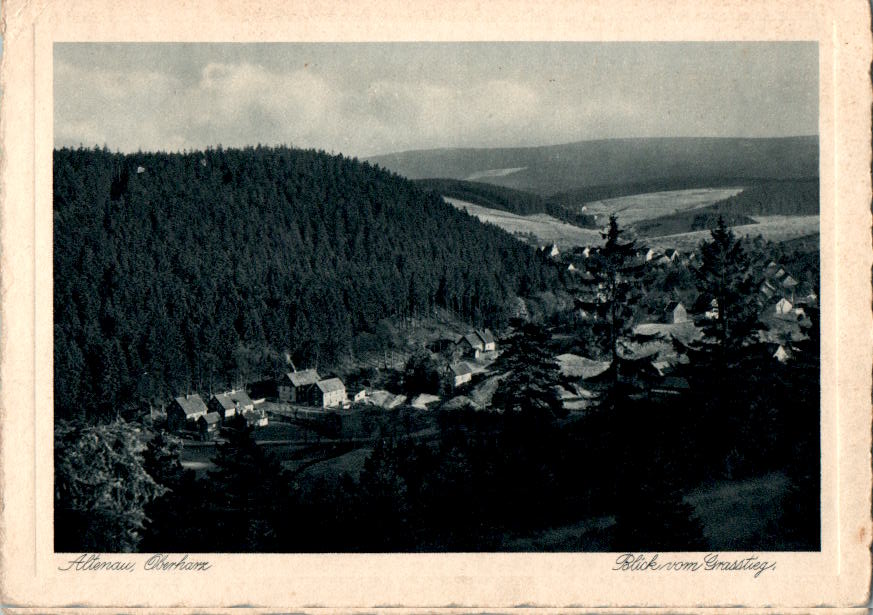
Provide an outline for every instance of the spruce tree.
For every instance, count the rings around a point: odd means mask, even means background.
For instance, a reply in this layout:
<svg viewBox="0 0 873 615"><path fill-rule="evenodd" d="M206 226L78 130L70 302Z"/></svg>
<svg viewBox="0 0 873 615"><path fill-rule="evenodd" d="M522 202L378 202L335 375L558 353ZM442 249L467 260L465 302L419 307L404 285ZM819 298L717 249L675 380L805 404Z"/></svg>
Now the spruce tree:
<svg viewBox="0 0 873 615"><path fill-rule="evenodd" d="M611 365L607 373L608 387L605 404L613 407L621 378L631 376L629 365L620 352L622 339L632 335L634 311L642 295L639 266L636 260L637 245L634 239L625 240L621 237L625 231L620 229L615 215L611 215L606 230L601 233L605 244L592 258L592 271L597 289L598 314L602 315L603 319L597 328L607 341L606 347Z"/></svg>
<svg viewBox="0 0 873 615"><path fill-rule="evenodd" d="M527 323L511 338L506 341L506 348L499 361L507 376L500 385L492 401L493 406L509 413L527 413L534 416L550 417L559 416L564 413L561 401L556 389L560 381L560 373L557 363L548 350L549 334L543 327L532 323Z"/></svg>

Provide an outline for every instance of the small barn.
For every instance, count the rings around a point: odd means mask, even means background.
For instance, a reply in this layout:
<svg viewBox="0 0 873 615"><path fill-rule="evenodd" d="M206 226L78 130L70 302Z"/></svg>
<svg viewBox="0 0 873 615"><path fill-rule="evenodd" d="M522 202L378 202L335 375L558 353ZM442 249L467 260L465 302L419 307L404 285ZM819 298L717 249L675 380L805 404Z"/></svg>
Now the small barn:
<svg viewBox="0 0 873 615"><path fill-rule="evenodd" d="M790 315L793 311L793 304L787 299L783 297L775 304L775 313L780 316L785 315Z"/></svg>
<svg viewBox="0 0 873 615"><path fill-rule="evenodd" d="M201 440L208 440L216 438L218 436L221 419L220 415L216 412L208 412L205 416L200 416L197 420L197 425Z"/></svg>
<svg viewBox="0 0 873 615"><path fill-rule="evenodd" d="M681 302L675 301L670 301L665 308L664 316L665 322L671 324L688 322L688 317L687 310Z"/></svg>
<svg viewBox="0 0 873 615"><path fill-rule="evenodd" d="M190 394L174 398L167 409L167 414L168 426L171 431L178 431L187 428L194 429L199 418L204 417L209 411L207 405L198 394Z"/></svg>
<svg viewBox="0 0 873 615"><path fill-rule="evenodd" d="M323 380L319 380L316 384L314 404L323 408L335 407L344 403L346 399L346 391L343 382L338 378L335 377Z"/></svg>
<svg viewBox="0 0 873 615"><path fill-rule="evenodd" d="M472 375L472 370L468 364L462 361L451 365L448 372L451 383L454 388L462 385L471 381Z"/></svg>
<svg viewBox="0 0 873 615"><path fill-rule="evenodd" d="M314 395L315 384L321 379L316 370L312 369L296 371L283 374L277 383L278 401L294 403L308 403L308 400Z"/></svg>

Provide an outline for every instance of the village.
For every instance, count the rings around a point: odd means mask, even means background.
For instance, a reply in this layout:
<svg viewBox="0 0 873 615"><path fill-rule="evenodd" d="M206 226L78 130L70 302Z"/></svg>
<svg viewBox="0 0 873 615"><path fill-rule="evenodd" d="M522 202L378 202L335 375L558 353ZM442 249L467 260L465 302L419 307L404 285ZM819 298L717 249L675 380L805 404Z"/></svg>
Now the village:
<svg viewBox="0 0 873 615"><path fill-rule="evenodd" d="M498 335L487 329L473 329L454 337L435 337L416 352L430 360L429 367L439 386L414 390L416 385L404 381L404 373L386 364L367 379L351 371L345 378L333 373L325 377L314 368L298 369L292 365L277 377L210 394L191 393L174 398L166 408L166 427L190 443L221 441L224 430L244 424L260 433L270 432L269 442L292 442L316 432L330 441L342 429L324 430L324 426L354 423L356 413L393 412L403 409L414 412L470 407L489 411L493 394L508 375L500 369ZM583 414L595 404L611 377L609 357L580 351L572 330L605 319L603 289L585 264L600 248L578 247L565 254L554 244L540 248L541 253L576 279L570 312L571 327L553 326L548 350L560 369L561 383L557 391L569 416ZM690 361L680 350L702 340L704 323L718 319L719 307L715 299L701 296L690 306L672 294L657 311L643 310L636 318L632 336L620 340L620 359L645 366L634 375L640 394L659 399L678 395L689 388L688 381L675 375L676 367ZM803 330L809 323L804 309L818 306L815 289L800 283L785 267L772 260L766 267L756 298L759 309L759 340L766 343L774 360L787 363L799 350L794 344L805 339ZM698 257L694 252L638 250L632 268L638 273L651 270L689 269ZM500 337L511 338L515 331L510 327L500 330ZM523 303L519 314L526 316Z"/></svg>

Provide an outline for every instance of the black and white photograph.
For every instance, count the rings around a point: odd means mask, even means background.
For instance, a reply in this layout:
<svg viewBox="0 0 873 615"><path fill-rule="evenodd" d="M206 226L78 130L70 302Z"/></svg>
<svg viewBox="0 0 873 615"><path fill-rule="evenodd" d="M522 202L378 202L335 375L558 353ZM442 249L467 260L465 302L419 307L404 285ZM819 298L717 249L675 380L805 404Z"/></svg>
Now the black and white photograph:
<svg viewBox="0 0 873 615"><path fill-rule="evenodd" d="M52 277L53 283L53 546L56 553L454 553L821 552L822 546L822 472L819 45L816 41L724 42L483 42L132 43L58 42L53 43Z"/></svg>

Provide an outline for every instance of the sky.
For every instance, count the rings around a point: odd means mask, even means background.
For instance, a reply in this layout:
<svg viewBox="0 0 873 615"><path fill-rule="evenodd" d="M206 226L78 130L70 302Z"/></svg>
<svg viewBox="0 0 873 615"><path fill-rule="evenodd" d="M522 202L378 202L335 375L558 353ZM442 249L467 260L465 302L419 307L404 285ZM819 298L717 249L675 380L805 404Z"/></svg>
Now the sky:
<svg viewBox="0 0 873 615"><path fill-rule="evenodd" d="M693 136L724 137L775 137L818 134L818 48L815 42L761 43L292 43L286 44L56 43L54 47L54 137L56 147L104 145L114 151L182 151L214 146L291 145L361 157L407 150L452 147L506 147L548 145L592 139Z"/></svg>

